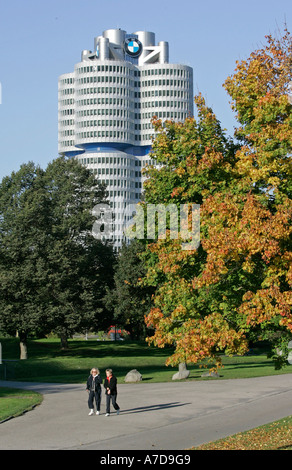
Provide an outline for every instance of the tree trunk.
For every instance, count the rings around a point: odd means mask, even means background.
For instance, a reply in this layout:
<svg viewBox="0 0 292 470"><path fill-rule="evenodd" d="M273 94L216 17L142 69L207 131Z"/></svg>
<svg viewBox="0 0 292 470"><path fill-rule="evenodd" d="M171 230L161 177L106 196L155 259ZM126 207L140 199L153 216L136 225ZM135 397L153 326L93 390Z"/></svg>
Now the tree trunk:
<svg viewBox="0 0 292 470"><path fill-rule="evenodd" d="M68 339L66 335L64 334L60 334L61 348L61 349L66 350L64 349L68 349Z"/></svg>
<svg viewBox="0 0 292 470"><path fill-rule="evenodd" d="M24 332L19 332L20 348L20 360L25 360L28 358L27 349L27 334Z"/></svg>

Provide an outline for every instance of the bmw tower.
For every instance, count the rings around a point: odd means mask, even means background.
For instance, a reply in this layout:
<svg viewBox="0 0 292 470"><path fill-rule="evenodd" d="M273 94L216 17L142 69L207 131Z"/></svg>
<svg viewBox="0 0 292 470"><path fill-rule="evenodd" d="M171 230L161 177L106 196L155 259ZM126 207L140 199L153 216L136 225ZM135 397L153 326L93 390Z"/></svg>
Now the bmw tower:
<svg viewBox="0 0 292 470"><path fill-rule="evenodd" d="M154 32L139 31L130 34L120 29L105 30L102 35L95 38L93 51L82 50L81 61L76 64L73 72L64 74L59 77L58 92L58 151L60 155L76 158L93 172L107 187L109 200L115 215L114 226L114 243L117 248L121 246L124 236L122 228L125 216L125 207L130 204L136 204L141 198L143 183L142 169L149 163L154 163L149 154L154 133L151 122L152 117L156 116L162 120L184 121L188 117L193 115L193 69L187 65L169 64L169 44L163 40L156 45Z"/></svg>

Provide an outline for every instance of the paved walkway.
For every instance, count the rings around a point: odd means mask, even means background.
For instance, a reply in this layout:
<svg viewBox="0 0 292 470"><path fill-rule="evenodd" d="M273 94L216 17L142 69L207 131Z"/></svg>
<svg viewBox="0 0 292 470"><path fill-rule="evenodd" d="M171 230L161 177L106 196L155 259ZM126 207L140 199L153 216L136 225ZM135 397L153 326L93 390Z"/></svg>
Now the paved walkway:
<svg viewBox="0 0 292 470"><path fill-rule="evenodd" d="M249 429L288 416L292 414L292 374L249 379L197 381L150 384L145 383L133 384L118 384L118 402L121 408L120 416L113 412L110 417L105 417L105 397L102 398L101 416L88 416L87 401L87 393L84 385L70 385L44 384L0 381L0 386L11 386L30 389L44 393L43 403L31 411L19 417L6 421L0 425L0 450L19 449L51 449L130 450L134 449L145 450L181 450Z"/></svg>

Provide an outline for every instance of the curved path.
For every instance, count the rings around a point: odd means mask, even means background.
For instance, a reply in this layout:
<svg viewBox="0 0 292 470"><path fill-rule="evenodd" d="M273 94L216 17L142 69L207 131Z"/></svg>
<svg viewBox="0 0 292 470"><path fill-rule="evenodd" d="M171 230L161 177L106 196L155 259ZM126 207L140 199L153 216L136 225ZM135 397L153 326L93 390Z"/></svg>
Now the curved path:
<svg viewBox="0 0 292 470"><path fill-rule="evenodd" d="M41 405L19 417L3 422L0 426L0 450L19 449L35 449L56 450L60 449L109 450L180 450L211 441L279 419L292 414L292 374L274 376L248 379L195 381L149 384L145 383L133 384L119 384L118 389L118 402L121 408L120 416L113 412L110 417L105 417L105 399L103 395L100 415L88 416L87 401L87 393L84 385L46 384L0 381L0 386L10 386L35 390L45 395Z"/></svg>

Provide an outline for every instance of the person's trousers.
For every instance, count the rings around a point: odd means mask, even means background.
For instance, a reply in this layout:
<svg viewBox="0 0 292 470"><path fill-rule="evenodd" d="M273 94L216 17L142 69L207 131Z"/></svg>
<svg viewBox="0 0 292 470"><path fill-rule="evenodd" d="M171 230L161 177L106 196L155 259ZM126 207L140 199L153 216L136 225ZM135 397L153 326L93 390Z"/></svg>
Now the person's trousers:
<svg viewBox="0 0 292 470"><path fill-rule="evenodd" d="M89 409L93 409L94 407L94 400L95 398L96 407L97 411L100 411L101 397L101 390L97 391L90 390L89 392L88 401L88 405Z"/></svg>
<svg viewBox="0 0 292 470"><path fill-rule="evenodd" d="M110 402L112 399L112 404L115 410L119 410L120 408L116 401L117 396L116 394L112 395L110 395L106 394L106 413L110 413Z"/></svg>

